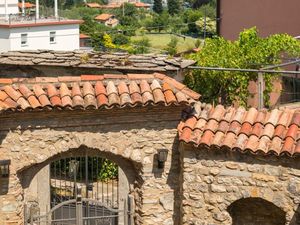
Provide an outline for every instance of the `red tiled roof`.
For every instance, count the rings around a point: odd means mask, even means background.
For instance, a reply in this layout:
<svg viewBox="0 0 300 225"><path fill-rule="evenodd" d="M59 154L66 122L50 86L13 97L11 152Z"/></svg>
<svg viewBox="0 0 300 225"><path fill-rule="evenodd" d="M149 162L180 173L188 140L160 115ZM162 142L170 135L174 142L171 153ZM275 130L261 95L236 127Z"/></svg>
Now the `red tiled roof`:
<svg viewBox="0 0 300 225"><path fill-rule="evenodd" d="M98 75L83 75L79 77L49 77L25 78L0 79L0 112L11 111L40 110L46 109L47 110L55 108L62 109L95 109L119 107L124 107L128 106L133 107L137 106L158 105L173 105L188 104L198 99L200 95L187 88L186 86L167 76L162 74L154 73L156 74L138 74L118 75L114 74Z"/></svg>
<svg viewBox="0 0 300 225"><path fill-rule="evenodd" d="M79 35L80 39L85 39L90 38L90 36L82 33L80 33L80 37Z"/></svg>
<svg viewBox="0 0 300 225"><path fill-rule="evenodd" d="M145 3L141 2L138 2L134 3L135 6L139 8L150 8L150 4Z"/></svg>
<svg viewBox="0 0 300 225"><path fill-rule="evenodd" d="M101 5L101 8L106 9L112 9L119 8L123 5L119 3L110 3L106 5Z"/></svg>
<svg viewBox="0 0 300 225"><path fill-rule="evenodd" d="M119 23L119 20L117 19L111 19L108 23L108 25L114 25Z"/></svg>
<svg viewBox="0 0 300 225"><path fill-rule="evenodd" d="M198 147L222 148L232 150L237 150L243 152L269 154L294 156L300 154L300 109L274 109L271 111L263 110L259 111L254 108L247 110L241 107L237 108L232 107L226 108L220 105L213 107L211 105L198 102L194 105L193 112L189 113L188 119L182 122L178 125L179 137L181 141L192 144Z"/></svg>
<svg viewBox="0 0 300 225"><path fill-rule="evenodd" d="M90 8L99 8L102 6L98 3L86 3L86 6Z"/></svg>
<svg viewBox="0 0 300 225"><path fill-rule="evenodd" d="M27 8L31 8L35 7L35 4L33 4L29 2L25 2L24 7ZM22 8L22 2L19 2L18 5L19 8Z"/></svg>
<svg viewBox="0 0 300 225"><path fill-rule="evenodd" d="M96 20L106 21L107 20L114 16L115 15L109 14L104 13L102 14L101 14L95 17Z"/></svg>

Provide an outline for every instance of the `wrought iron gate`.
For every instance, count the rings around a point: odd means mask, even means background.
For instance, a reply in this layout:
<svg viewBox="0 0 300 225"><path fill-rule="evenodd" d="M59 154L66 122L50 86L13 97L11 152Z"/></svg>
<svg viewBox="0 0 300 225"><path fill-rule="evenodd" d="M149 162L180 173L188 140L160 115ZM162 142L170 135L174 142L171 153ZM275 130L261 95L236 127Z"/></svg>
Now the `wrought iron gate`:
<svg viewBox="0 0 300 225"><path fill-rule="evenodd" d="M87 156L64 158L50 164L50 181L49 181L51 196L51 201L49 205L50 210L42 213L39 205L32 205L25 209L26 214L25 224L36 225L127 225L131 223L131 216L128 212L128 201L125 201L124 206L120 207L119 201L118 168L116 165L106 159L98 157L91 157Z"/></svg>

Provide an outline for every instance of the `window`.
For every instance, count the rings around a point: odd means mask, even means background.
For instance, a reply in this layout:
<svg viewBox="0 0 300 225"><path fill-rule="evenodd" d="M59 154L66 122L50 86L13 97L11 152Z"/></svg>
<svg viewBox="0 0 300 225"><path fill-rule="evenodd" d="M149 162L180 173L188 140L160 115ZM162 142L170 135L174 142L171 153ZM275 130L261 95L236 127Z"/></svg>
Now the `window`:
<svg viewBox="0 0 300 225"><path fill-rule="evenodd" d="M52 32L50 32L50 43L56 43L56 32L54 31Z"/></svg>
<svg viewBox="0 0 300 225"><path fill-rule="evenodd" d="M29 34L21 34L21 46L26 46L28 43L28 39L27 41L28 35Z"/></svg>

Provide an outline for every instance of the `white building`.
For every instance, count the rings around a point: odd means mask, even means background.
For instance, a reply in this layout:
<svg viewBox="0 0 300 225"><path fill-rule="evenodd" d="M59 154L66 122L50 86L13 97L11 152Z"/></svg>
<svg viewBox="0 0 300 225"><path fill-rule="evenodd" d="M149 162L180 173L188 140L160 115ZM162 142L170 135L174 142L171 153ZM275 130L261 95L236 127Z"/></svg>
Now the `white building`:
<svg viewBox="0 0 300 225"><path fill-rule="evenodd" d="M70 20L54 21L45 20L44 22L40 21L35 23L0 24L0 52L14 51L23 50L35 50L40 49L59 50L70 51L79 49L79 25L81 21L74 20Z"/></svg>
<svg viewBox="0 0 300 225"><path fill-rule="evenodd" d="M55 18L45 19L39 19L38 1L37 4L36 14L34 18L29 17L25 15L22 16L18 8L18 0L0 0L0 52L27 50L36 50L38 49L53 50L72 51L80 48L79 25L83 22L80 20L68 20L59 18L57 14L57 4L56 2L55 14Z"/></svg>
<svg viewBox="0 0 300 225"><path fill-rule="evenodd" d="M0 0L0 18L6 18L7 20L8 15L13 14L18 14L19 12L18 4L18 0Z"/></svg>

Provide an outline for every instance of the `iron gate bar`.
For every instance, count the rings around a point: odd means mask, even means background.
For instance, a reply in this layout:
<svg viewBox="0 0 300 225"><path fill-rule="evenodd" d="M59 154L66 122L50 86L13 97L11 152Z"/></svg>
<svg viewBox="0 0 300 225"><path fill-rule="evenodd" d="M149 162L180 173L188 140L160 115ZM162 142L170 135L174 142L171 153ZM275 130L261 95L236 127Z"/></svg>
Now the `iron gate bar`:
<svg viewBox="0 0 300 225"><path fill-rule="evenodd" d="M50 177L49 182L51 193L51 209L42 215L32 215L32 220L31 224L46 225L75 225L83 225L83 220L85 225L94 225L102 219L109 219L109 223L113 225L117 225L120 215L125 217L129 215L126 210L119 210L119 190L118 179L113 178L108 180L100 180L100 173L108 161L101 157L93 157L86 154L78 157L74 156L61 158L50 164ZM86 193L82 193L83 196L78 198L79 195L78 188L84 189ZM108 221L102 221L106 223Z"/></svg>

